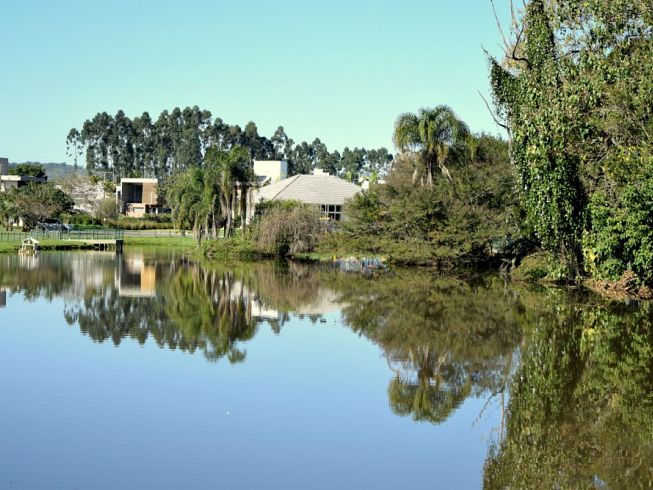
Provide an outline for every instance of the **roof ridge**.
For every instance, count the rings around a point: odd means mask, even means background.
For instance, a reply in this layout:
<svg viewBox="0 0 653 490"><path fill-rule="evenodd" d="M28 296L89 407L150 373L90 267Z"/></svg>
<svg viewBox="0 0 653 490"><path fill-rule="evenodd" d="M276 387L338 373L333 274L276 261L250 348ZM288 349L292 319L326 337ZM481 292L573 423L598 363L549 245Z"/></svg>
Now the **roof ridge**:
<svg viewBox="0 0 653 490"><path fill-rule="evenodd" d="M291 181L289 182L280 189L274 196L270 198L270 200L274 200L275 199L285 190L293 183L296 181L299 176L300 175L296 175L288 178L283 180L287 180ZM283 181L278 182L282 184Z"/></svg>

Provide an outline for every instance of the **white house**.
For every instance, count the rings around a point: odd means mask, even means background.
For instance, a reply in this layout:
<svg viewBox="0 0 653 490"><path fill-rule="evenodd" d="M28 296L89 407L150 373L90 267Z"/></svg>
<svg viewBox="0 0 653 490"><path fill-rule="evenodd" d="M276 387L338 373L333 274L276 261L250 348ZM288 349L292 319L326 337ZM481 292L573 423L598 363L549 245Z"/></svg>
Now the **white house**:
<svg viewBox="0 0 653 490"><path fill-rule="evenodd" d="M345 201L352 198L362 190L359 186L340 178L325 173L317 169L313 175L296 175L257 189L254 200L256 204L264 201L281 200L294 200L318 206L323 216L339 222L342 218L342 212Z"/></svg>

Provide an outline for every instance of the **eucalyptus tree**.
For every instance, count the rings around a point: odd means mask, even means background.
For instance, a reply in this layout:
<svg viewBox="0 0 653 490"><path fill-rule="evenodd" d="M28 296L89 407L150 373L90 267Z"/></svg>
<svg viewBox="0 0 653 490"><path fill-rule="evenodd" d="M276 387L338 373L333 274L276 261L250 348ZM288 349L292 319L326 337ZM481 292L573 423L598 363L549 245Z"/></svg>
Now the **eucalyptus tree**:
<svg viewBox="0 0 653 490"><path fill-rule="evenodd" d="M380 168L389 161L386 148L369 151L362 149L347 150L342 157L338 151L330 152L320 138L315 138L312 143L304 142L297 144L286 133L283 127L279 126L270 138L260 134L256 125L252 120L243 127L229 124L218 117L214 119L209 111L194 106L162 111L155 120L146 112L132 120L120 109L114 116L102 111L84 122L81 130L72 127L66 138L68 154L76 161L80 155L85 154L87 170L93 174L98 174L116 181L125 176L155 176L163 179L183 171L190 167L202 165L209 148L227 152L238 146L247 147L251 158L260 160L281 159L287 161L289 174L310 174L316 167L335 175L343 173L343 164L354 179L372 165Z"/></svg>
<svg viewBox="0 0 653 490"><path fill-rule="evenodd" d="M426 182L429 187L433 185L433 173L436 165L451 182L452 178L448 166L457 154L463 151L470 131L467 125L459 119L453 110L447 106L441 105L434 108L421 108L417 114L411 113L402 114L396 119L393 137L394 143L401 152L414 152L418 157L421 168L417 168L414 177L416 181L421 171L426 172Z"/></svg>
<svg viewBox="0 0 653 490"><path fill-rule="evenodd" d="M274 154L274 159L282 159L287 161L291 158L292 148L295 142L287 135L283 126L279 126L275 131L273 135L270 139L273 146Z"/></svg>
<svg viewBox="0 0 653 490"><path fill-rule="evenodd" d="M134 157L134 173L141 176L156 175L156 137L154 124L148 112L145 112L139 117L134 118L133 123L135 134Z"/></svg>

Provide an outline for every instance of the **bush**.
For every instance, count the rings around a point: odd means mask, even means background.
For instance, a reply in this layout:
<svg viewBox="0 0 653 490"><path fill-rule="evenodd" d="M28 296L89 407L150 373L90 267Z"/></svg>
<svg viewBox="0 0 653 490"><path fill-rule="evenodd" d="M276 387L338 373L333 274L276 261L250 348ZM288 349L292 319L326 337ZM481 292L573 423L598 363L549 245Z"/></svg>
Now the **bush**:
<svg viewBox="0 0 653 490"><path fill-rule="evenodd" d="M62 215L62 221L66 223L74 225L77 227L98 227L102 224L102 220L86 212L80 211L76 211L69 214Z"/></svg>
<svg viewBox="0 0 653 490"><path fill-rule="evenodd" d="M239 235L232 237L233 238L208 240L204 241L200 249L200 255L211 260L251 260L263 257L266 255L260 253L253 241L246 237Z"/></svg>
<svg viewBox="0 0 653 490"><path fill-rule="evenodd" d="M552 253L546 252L538 252L524 258L518 267L511 273L511 277L516 280L523 281L534 282L542 280L553 281L557 281L563 279L564 275L558 259Z"/></svg>
<svg viewBox="0 0 653 490"><path fill-rule="evenodd" d="M173 226L170 215L152 215L147 217L139 218L121 216L116 219L107 219L105 223L109 227L118 228L128 230L144 230L167 229L173 228Z"/></svg>
<svg viewBox="0 0 653 490"><path fill-rule="evenodd" d="M414 161L407 157L397 160L384 185L374 186L350 200L345 210L349 220L344 223L342 233L325 237L319 248L322 253L366 253L386 255L392 262L410 265L435 265L441 268L478 265L485 266L499 262L505 256L520 255L504 246L500 252L493 251L492 243L516 243L521 237L518 201L514 173L507 159L492 160L488 155L488 162L476 162L458 166L452 174L452 180L439 176L435 179L432 187L413 182Z"/></svg>
<svg viewBox="0 0 653 490"><path fill-rule="evenodd" d="M653 175L649 174L640 181L626 186L619 202L615 205L609 202L603 194L598 193L592 196L589 207L592 228L583 235L583 248L586 270L594 277L600 279L618 280L626 271L631 270L635 273L640 284L653 285Z"/></svg>
<svg viewBox="0 0 653 490"><path fill-rule="evenodd" d="M326 231L326 222L320 218L319 212L315 207L298 203L286 203L268 205L257 221L254 232L257 248L263 253L281 256L312 252L320 238Z"/></svg>
<svg viewBox="0 0 653 490"><path fill-rule="evenodd" d="M118 219L118 205L115 199L110 198L100 201L97 205L97 218L101 221L105 219Z"/></svg>

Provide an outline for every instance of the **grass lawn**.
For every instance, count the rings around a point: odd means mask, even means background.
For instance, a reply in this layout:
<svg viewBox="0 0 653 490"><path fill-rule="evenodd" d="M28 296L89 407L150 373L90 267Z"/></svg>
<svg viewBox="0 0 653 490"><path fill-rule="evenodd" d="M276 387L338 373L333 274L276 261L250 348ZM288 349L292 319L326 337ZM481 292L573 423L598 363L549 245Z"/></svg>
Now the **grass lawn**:
<svg viewBox="0 0 653 490"><path fill-rule="evenodd" d="M93 244L79 241L60 240L52 239L45 240L39 240L39 250L74 250L93 249ZM21 245L20 240L15 242L0 242L0 253L17 253Z"/></svg>
<svg viewBox="0 0 653 490"><path fill-rule="evenodd" d="M177 248L192 249L197 247L197 244L195 240L192 236L180 237L181 236L173 237L135 237L125 236L124 241L124 245L127 247L137 246L148 247L164 247Z"/></svg>
<svg viewBox="0 0 653 490"><path fill-rule="evenodd" d="M197 247L195 240L190 237L124 237L124 243L125 247L164 247L190 250ZM42 250L76 250L93 249L95 245L83 241L69 240L44 239L39 241L39 248ZM21 245L19 240L14 242L0 242L0 253L17 253Z"/></svg>

